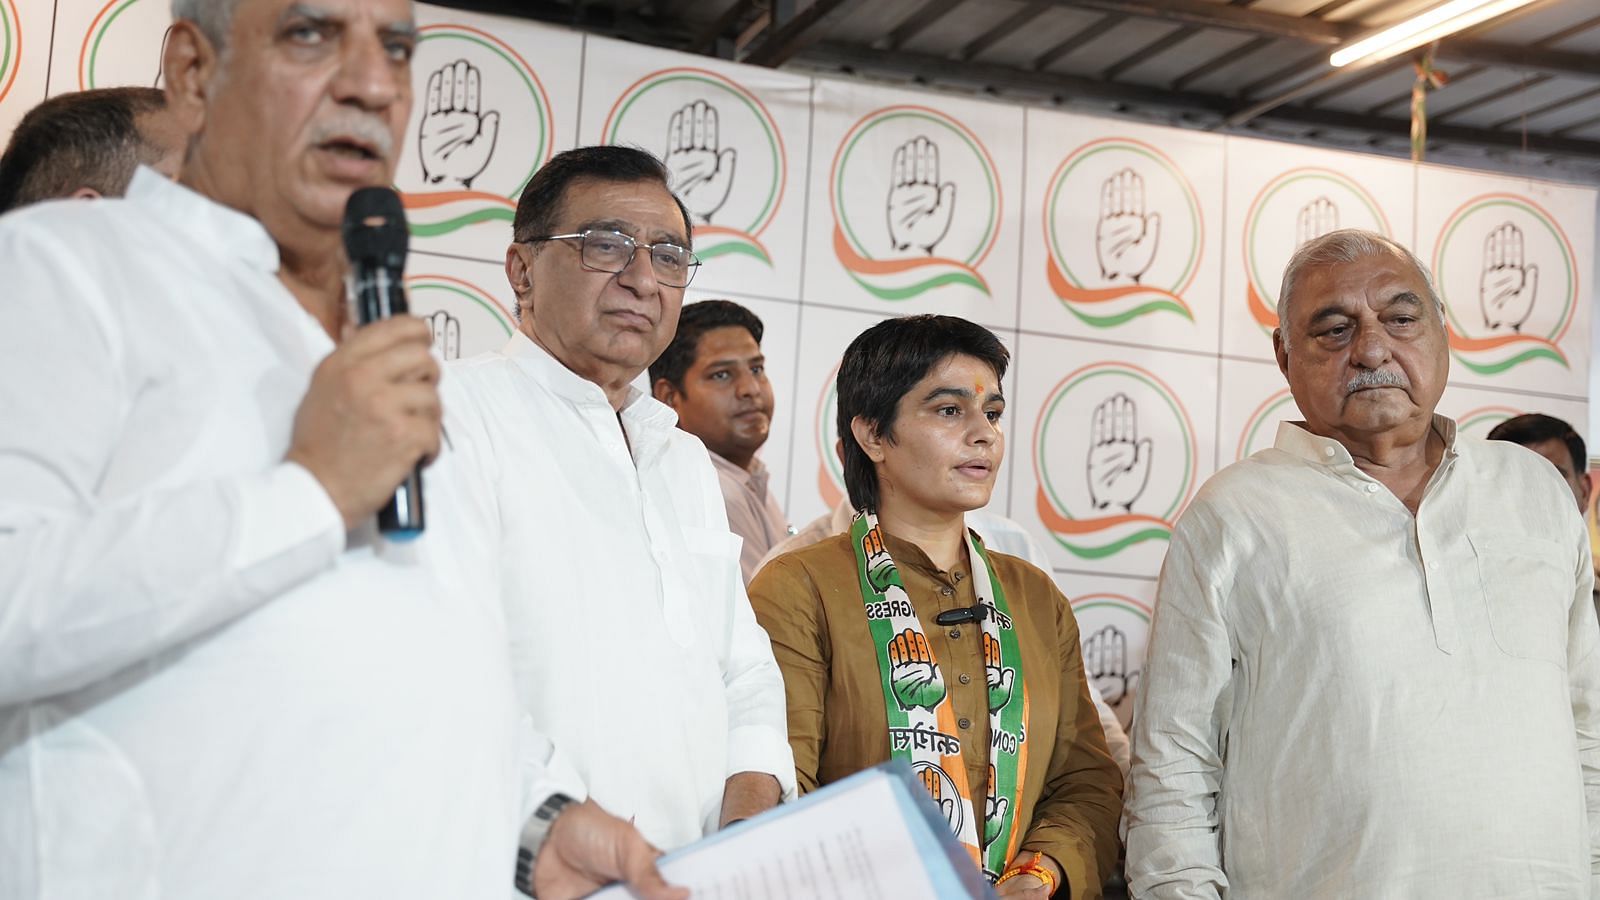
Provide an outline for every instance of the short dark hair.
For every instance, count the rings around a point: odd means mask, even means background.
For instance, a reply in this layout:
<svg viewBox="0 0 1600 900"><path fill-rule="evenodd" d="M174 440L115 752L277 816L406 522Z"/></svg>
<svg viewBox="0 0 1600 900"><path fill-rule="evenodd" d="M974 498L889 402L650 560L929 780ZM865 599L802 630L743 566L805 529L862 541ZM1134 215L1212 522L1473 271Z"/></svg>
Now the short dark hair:
<svg viewBox="0 0 1600 900"><path fill-rule="evenodd" d="M764 327L761 319L744 306L725 299L713 299L682 306L676 332L670 344L649 368L649 377L652 384L663 378L681 390L684 377L697 358L699 341L706 332L723 327L744 327L759 346L763 337Z"/></svg>
<svg viewBox="0 0 1600 900"><path fill-rule="evenodd" d="M879 503L879 483L873 462L852 435L851 424L858 415L891 443L899 401L937 366L951 356L968 355L992 367L998 380L1004 377L1011 354L991 331L966 319L941 315L916 315L885 320L865 330L845 349L836 381L838 432L843 444L844 477L852 506L861 510L876 511Z"/></svg>
<svg viewBox="0 0 1600 900"><path fill-rule="evenodd" d="M657 182L672 195L684 220L685 239L692 250L692 224L687 208L671 189L669 172L660 160L648 152L634 147L603 145L576 148L557 154L536 172L521 192L513 223L513 240L523 241L550 234L561 215L566 194L574 181L593 180L615 183Z"/></svg>
<svg viewBox="0 0 1600 900"><path fill-rule="evenodd" d="M158 161L164 151L144 139L137 126L138 116L164 109L166 104L162 90L143 87L118 87L82 91L49 98L31 109L18 123L0 160L0 213L40 201L67 196L86 186L105 196L123 195L138 164Z"/></svg>
<svg viewBox="0 0 1600 900"><path fill-rule="evenodd" d="M1496 425L1488 434L1489 440L1503 440L1526 446L1557 439L1565 443L1572 458L1575 473L1582 475L1588 471L1588 460L1585 442L1567 422L1558 418L1538 413L1529 413L1510 418Z"/></svg>

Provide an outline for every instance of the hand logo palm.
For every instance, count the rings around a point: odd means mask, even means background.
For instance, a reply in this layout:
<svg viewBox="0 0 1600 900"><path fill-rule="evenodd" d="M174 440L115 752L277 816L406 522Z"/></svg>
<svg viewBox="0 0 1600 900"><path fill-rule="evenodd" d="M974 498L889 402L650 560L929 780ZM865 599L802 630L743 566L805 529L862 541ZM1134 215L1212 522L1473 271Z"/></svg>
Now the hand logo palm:
<svg viewBox="0 0 1600 900"><path fill-rule="evenodd" d="M663 160L668 169L671 188L700 223L708 223L730 198L737 155L734 148L720 149L720 117L716 108L700 99L673 113L669 123L667 152Z"/></svg>
<svg viewBox="0 0 1600 900"><path fill-rule="evenodd" d="M919 249L930 255L949 230L953 219L956 186L952 183L939 184L939 147L925 137L919 136L896 149L891 170L891 186L887 201L888 226L892 247L896 250Z"/></svg>
<svg viewBox="0 0 1600 900"><path fill-rule="evenodd" d="M418 133L419 153L425 183L438 184L449 178L467 189L487 167L498 139L499 113L491 110L480 114L481 80L478 69L462 59L440 68L431 75L428 83L424 111Z"/></svg>
<svg viewBox="0 0 1600 900"><path fill-rule="evenodd" d="M1094 509L1103 510L1115 505L1128 512L1147 486L1150 474L1153 448L1151 438L1140 440L1137 433L1137 409L1133 401L1122 393L1117 393L1097 406L1093 414L1091 440L1087 463L1087 474L1091 503Z"/></svg>

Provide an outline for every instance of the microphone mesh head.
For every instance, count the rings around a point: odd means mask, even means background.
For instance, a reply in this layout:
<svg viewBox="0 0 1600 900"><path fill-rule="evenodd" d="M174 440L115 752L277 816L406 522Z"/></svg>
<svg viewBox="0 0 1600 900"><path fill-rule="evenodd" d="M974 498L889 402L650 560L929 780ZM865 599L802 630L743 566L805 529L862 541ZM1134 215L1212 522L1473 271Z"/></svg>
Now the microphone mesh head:
<svg viewBox="0 0 1600 900"><path fill-rule="evenodd" d="M364 263L400 271L403 267L408 248L409 235L403 208L398 194L388 187L367 187L355 191L347 202L342 227L346 255L352 264Z"/></svg>

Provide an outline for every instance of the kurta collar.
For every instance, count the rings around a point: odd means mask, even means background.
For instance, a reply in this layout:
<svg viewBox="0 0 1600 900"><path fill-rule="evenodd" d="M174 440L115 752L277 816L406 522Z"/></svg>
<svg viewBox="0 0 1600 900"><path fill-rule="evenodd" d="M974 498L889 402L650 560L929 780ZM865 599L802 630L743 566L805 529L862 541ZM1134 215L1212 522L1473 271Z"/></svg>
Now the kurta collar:
<svg viewBox="0 0 1600 900"><path fill-rule="evenodd" d="M214 248L220 253L239 260L253 269L276 274L280 265L278 247L263 225L253 217L221 204L146 167L139 166L133 176L125 196L149 208L200 246Z"/></svg>
<svg viewBox="0 0 1600 900"><path fill-rule="evenodd" d="M1347 449L1335 439L1316 435L1308 431L1302 423L1285 421L1280 422L1274 445L1277 449L1314 464L1329 466L1345 466L1354 464L1354 458ZM1452 419L1436 413L1432 417L1432 430L1439 434L1445 443L1444 460L1453 459L1457 454L1457 425Z"/></svg>
<svg viewBox="0 0 1600 900"><path fill-rule="evenodd" d="M741 480L757 496L765 496L769 479L769 471L759 457L753 457L748 470L707 449L711 459L718 471Z"/></svg>
<svg viewBox="0 0 1600 900"><path fill-rule="evenodd" d="M602 387L572 371L519 330L514 332L502 352L526 374L555 394L581 409L602 409L608 413L614 412ZM676 412L630 384L624 406L616 414L628 438L635 460L641 464L653 461L665 448L677 423Z"/></svg>
<svg viewBox="0 0 1600 900"><path fill-rule="evenodd" d="M958 562L948 573L937 568L923 550L913 542L899 538L885 531L883 534L885 546L896 565L918 572L931 579L942 580L948 575L959 581L964 578L968 562Z"/></svg>

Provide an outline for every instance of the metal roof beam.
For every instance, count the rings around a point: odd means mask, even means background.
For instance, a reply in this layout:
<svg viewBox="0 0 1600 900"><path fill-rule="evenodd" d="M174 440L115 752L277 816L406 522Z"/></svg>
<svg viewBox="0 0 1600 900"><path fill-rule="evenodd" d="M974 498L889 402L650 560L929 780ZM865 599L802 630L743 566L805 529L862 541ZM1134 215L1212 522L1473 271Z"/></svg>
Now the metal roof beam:
<svg viewBox="0 0 1600 900"><path fill-rule="evenodd" d="M827 42L808 49L798 60L812 66L848 68L857 72L890 73L936 85L958 86L978 92L1043 94L1062 99L1096 100L1112 104L1181 111L1215 123L1226 118L1236 109L1236 101L1220 96L1107 81L1053 72L1030 71L1003 65L976 62L953 67L945 56L876 50ZM1429 140L1519 150L1547 153L1600 159L1600 142L1551 134L1498 132L1489 129L1429 123ZM1283 106L1260 114L1261 120L1409 138L1409 119L1379 118L1355 112Z"/></svg>
<svg viewBox="0 0 1600 900"><path fill-rule="evenodd" d="M1248 8L1196 0L1056 0L1058 5L1196 26L1216 28L1328 46L1342 43L1360 32L1359 26L1315 18L1264 12Z"/></svg>
<svg viewBox="0 0 1600 900"><path fill-rule="evenodd" d="M929 0L912 12L893 29L888 36L888 45L890 49L899 49L925 29L963 3L965 0Z"/></svg>
<svg viewBox="0 0 1600 900"><path fill-rule="evenodd" d="M765 39L751 50L741 61L750 64L774 68L781 65L818 39L818 28L828 16L844 4L844 0L814 0L809 6L790 15L779 16L780 8L793 4L780 2L774 4L772 24Z"/></svg>
<svg viewBox="0 0 1600 900"><path fill-rule="evenodd" d="M964 46L958 53L958 58L963 61L970 60L1016 31L1051 8L1055 4L1037 0L1020 8L1010 16Z"/></svg>
<svg viewBox="0 0 1600 900"><path fill-rule="evenodd" d="M1600 59L1591 54L1551 49L1537 44L1523 47L1486 41L1446 38L1440 42L1436 57L1442 60L1501 67L1549 75L1562 75L1600 81Z"/></svg>

